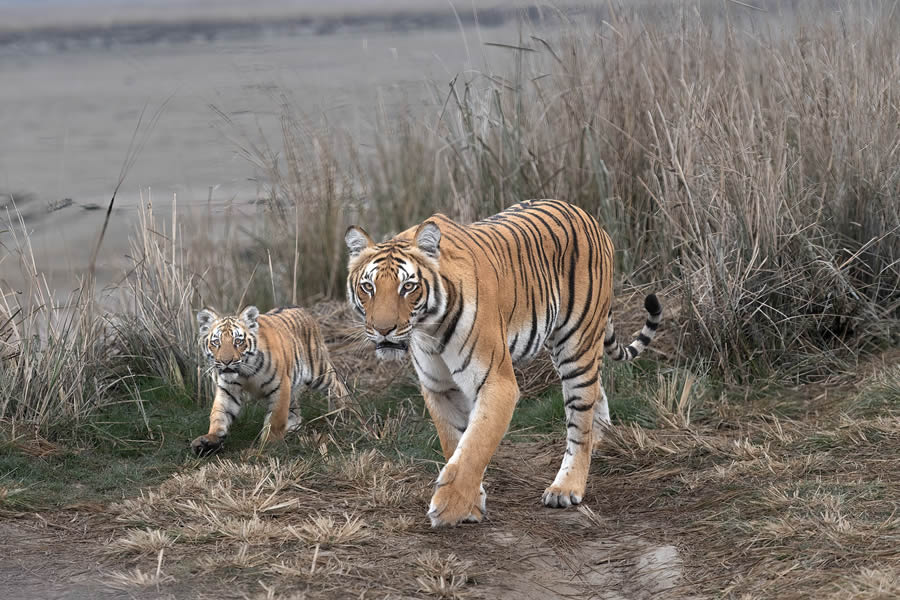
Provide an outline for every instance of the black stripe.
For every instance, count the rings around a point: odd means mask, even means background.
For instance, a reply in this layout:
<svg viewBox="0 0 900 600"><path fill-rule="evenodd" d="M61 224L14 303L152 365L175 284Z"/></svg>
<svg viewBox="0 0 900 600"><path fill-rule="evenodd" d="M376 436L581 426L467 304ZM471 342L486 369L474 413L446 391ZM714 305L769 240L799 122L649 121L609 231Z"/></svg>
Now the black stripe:
<svg viewBox="0 0 900 600"><path fill-rule="evenodd" d="M470 345L468 354L464 360L462 365L457 369L456 369L451 373L454 375L458 374L465 370L469 365L479 338L475 338L477 339Z"/></svg>
<svg viewBox="0 0 900 600"><path fill-rule="evenodd" d="M490 362L488 367L485 372L485 374L475 391L475 398L477 399L479 393L482 388L485 384L487 379L491 372L494 362L495 351L492 350Z"/></svg>
<svg viewBox="0 0 900 600"><path fill-rule="evenodd" d="M220 385L218 389L222 390L230 400L234 402L239 406L241 405L241 404L240 400L233 395L228 389Z"/></svg>
<svg viewBox="0 0 900 600"><path fill-rule="evenodd" d="M458 309L450 320L442 338L439 349L439 353L442 353L455 331L465 306L463 299L462 287L462 283L460 280L457 291Z"/></svg>
<svg viewBox="0 0 900 600"><path fill-rule="evenodd" d="M266 387L272 383L276 377L278 373L277 370L273 370L272 376L265 382L260 386L260 391L261 391Z"/></svg>
<svg viewBox="0 0 900 600"><path fill-rule="evenodd" d="M525 347L524 356L529 356L532 351L531 349L537 334L537 318L535 300L533 291L532 290L531 299L531 329L527 343Z"/></svg>
<svg viewBox="0 0 900 600"><path fill-rule="evenodd" d="M589 371L593 366L592 364L588 364L582 367L563 375L562 373L559 378L563 381L579 377L583 375Z"/></svg>
<svg viewBox="0 0 900 600"><path fill-rule="evenodd" d="M595 384L598 380L599 376L599 371L590 379L580 383L571 386L571 389L580 389L588 387Z"/></svg>

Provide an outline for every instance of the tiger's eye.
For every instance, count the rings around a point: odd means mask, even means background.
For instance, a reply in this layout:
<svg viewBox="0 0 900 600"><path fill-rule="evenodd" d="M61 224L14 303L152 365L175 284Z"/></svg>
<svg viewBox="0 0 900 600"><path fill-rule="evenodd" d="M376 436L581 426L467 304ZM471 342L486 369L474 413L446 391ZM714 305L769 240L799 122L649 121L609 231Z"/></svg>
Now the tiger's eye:
<svg viewBox="0 0 900 600"><path fill-rule="evenodd" d="M408 293L412 291L416 288L418 284L416 282L408 281L403 284L402 288L401 288L404 293Z"/></svg>
<svg viewBox="0 0 900 600"><path fill-rule="evenodd" d="M374 286L369 282L362 282L360 285L361 290L367 294L372 295L374 292Z"/></svg>

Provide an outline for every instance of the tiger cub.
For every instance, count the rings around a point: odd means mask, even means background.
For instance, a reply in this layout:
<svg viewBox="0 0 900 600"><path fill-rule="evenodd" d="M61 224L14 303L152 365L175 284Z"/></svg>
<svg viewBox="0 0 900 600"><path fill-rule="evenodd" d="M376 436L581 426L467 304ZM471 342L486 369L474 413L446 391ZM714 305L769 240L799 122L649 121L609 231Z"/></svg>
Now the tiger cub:
<svg viewBox="0 0 900 600"><path fill-rule="evenodd" d="M255 306L248 306L237 316L220 316L208 308L198 312L199 343L210 364L217 387L211 411L209 432L192 441L191 448L198 456L214 452L221 447L232 423L238 416L242 407L241 391L269 401L263 428L264 439L282 439L286 432L296 430L300 424L299 395L304 386L325 392L329 395L329 410L335 410L335 399L342 405L349 392L336 374L317 323L304 311L298 307L276 308L262 315Z"/></svg>

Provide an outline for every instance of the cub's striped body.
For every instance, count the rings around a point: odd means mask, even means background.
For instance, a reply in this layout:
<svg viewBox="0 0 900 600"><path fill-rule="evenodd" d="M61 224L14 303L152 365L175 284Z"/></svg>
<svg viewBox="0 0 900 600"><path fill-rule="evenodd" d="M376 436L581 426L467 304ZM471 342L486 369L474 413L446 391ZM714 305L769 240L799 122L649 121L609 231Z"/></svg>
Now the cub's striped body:
<svg viewBox="0 0 900 600"><path fill-rule="evenodd" d="M261 315L256 307L250 306L238 316L220 317L206 308L197 314L199 326L199 342L212 368L217 388L211 412L209 432L193 440L192 448L196 454L204 454L219 449L242 408L241 392L245 391L268 402L268 410L264 424L264 434L273 439L279 439L300 426L299 393L305 386L329 394L329 408L333 410L335 399L345 399L348 390L336 375L317 323L300 308L278 308Z"/></svg>
<svg viewBox="0 0 900 600"><path fill-rule="evenodd" d="M447 462L440 474L428 513L433 526L450 525L466 520L480 521L486 509L482 475L507 428L519 394L512 363L533 357L543 345L548 347L563 387L567 426L567 445L559 473L543 495L545 505L562 508L582 501L593 445L610 421L607 400L599 379L603 348L616 360L631 360L652 341L662 312L655 295L648 296L644 304L650 315L639 338L626 347L617 342L609 315L612 298L613 245L596 220L578 207L556 200L524 201L481 222L464 227L439 214L385 242L376 245L362 228L350 227L345 237L350 252L347 299L365 320L366 333L381 358L398 358L409 350Z"/></svg>

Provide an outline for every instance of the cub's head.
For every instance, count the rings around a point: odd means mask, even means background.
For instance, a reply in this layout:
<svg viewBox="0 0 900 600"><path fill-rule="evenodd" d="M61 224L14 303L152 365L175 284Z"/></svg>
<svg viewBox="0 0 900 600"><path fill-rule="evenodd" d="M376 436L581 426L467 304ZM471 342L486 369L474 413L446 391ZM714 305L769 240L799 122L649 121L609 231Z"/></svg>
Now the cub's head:
<svg viewBox="0 0 900 600"><path fill-rule="evenodd" d="M365 320L365 334L375 345L377 357L383 359L400 359L408 349L410 337L416 325L431 318L441 318L446 302L439 274L439 250L441 231L435 223L426 221L416 229L410 240L404 234L377 245L362 228L354 226L346 230L345 239L349 252L347 291L348 301Z"/></svg>
<svg viewBox="0 0 900 600"><path fill-rule="evenodd" d="M257 351L259 310L254 306L249 306L238 316L227 316L221 317L209 309L203 309L197 313L199 328L199 341L202 349L208 360L219 372L230 373L236 372L244 360L254 355Z"/></svg>

